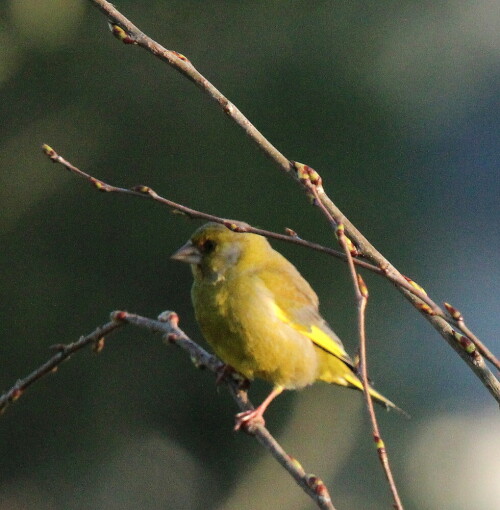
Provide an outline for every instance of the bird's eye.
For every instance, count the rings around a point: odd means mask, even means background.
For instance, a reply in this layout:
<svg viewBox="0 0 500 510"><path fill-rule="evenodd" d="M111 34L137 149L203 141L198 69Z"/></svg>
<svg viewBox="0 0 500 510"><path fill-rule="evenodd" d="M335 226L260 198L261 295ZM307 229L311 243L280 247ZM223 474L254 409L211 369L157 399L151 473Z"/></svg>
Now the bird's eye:
<svg viewBox="0 0 500 510"><path fill-rule="evenodd" d="M209 239L204 241L201 247L202 252L205 253L209 253L213 251L215 247L215 242Z"/></svg>

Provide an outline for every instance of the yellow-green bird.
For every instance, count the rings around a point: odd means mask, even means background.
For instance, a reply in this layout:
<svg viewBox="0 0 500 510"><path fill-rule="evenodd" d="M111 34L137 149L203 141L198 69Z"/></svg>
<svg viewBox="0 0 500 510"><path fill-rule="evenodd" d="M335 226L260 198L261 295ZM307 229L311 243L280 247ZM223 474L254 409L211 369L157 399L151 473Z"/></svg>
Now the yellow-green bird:
<svg viewBox="0 0 500 510"><path fill-rule="evenodd" d="M191 293L196 318L205 338L222 361L250 380L261 378L273 384L273 389L266 399L254 410L240 413L236 416L236 430L254 420L263 421L263 414L271 401L285 389L298 390L319 380L363 391L362 383L357 376L353 362L346 352L342 343L320 314L318 297L293 264L271 247L266 238L250 233L235 233L219 223L208 223L195 231L190 240L175 253L171 258L191 264L194 280ZM397 408L394 404L370 387L371 396L386 407Z"/></svg>

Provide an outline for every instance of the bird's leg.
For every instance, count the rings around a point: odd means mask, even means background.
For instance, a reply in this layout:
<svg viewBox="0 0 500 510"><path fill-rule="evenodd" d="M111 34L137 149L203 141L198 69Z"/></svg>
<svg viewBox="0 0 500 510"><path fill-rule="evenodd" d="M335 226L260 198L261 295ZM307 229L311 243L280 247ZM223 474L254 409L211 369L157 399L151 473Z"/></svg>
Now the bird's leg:
<svg viewBox="0 0 500 510"><path fill-rule="evenodd" d="M275 398L283 392L285 388L281 386L277 386L273 388L273 389L263 402L256 408L252 410L245 411L237 414L235 418L235 423L234 430L237 431L241 429L242 427L246 428L250 425L259 424L264 425L265 421L263 415L265 411L274 398Z"/></svg>

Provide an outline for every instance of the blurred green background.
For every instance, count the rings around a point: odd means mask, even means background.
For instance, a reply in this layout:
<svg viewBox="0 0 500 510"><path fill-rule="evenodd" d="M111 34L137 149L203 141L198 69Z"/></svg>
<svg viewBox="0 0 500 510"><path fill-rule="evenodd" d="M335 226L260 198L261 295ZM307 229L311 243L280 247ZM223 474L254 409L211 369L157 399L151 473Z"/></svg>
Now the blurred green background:
<svg viewBox="0 0 500 510"><path fill-rule="evenodd" d="M109 34L104 17L85 0L8 0L0 3L0 388L5 390L48 358L50 344L73 341L107 320L109 311L123 309L154 317L166 308L178 311L184 331L201 342L190 304L191 272L168 258L200 223L176 216L153 202L100 193L42 156L39 146L46 142L80 168L108 182L127 187L144 183L169 198L198 209L280 231L289 226L308 239L336 246L326 222L292 181L275 169L229 120L186 79L139 48L120 44ZM355 224L397 267L424 286L436 301L449 301L463 311L471 327L498 354L499 273L499 196L500 3L490 0L448 2L270 1L265 2L120 0L116 6L153 39L187 56L288 157L311 165L321 173L328 193ZM231 432L235 405L210 374L195 370L184 354L148 334L130 329L110 337L100 356L84 350L30 389L0 420L0 510L313 508L311 501L250 437ZM500 501L498 408L464 363L387 282L367 273L371 297L368 313L370 373L378 388L414 416L409 422L394 413L378 413L406 509L496 510ZM325 479L338 510L390 508L390 499L371 439L361 395L318 384L298 394L283 394L266 413L269 428L306 469ZM357 349L356 316L351 282L343 263L299 248L274 244L299 267L321 297L322 311L352 353ZM250 394L257 403L269 388L256 382Z"/></svg>

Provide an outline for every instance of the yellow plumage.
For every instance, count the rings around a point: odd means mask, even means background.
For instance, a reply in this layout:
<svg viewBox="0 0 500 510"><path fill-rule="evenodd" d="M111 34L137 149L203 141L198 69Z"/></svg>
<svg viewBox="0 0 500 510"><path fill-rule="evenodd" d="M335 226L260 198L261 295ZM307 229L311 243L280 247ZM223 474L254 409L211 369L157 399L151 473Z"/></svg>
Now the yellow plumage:
<svg viewBox="0 0 500 510"><path fill-rule="evenodd" d="M317 295L292 263L272 248L264 237L253 234L232 232L221 224L209 223L198 229L187 243L174 254L172 258L190 263L194 278L192 297L196 318L207 341L222 360L250 380L260 378L273 384L274 388L268 398L253 412L239 413L236 428L248 421L260 418L271 400L285 389L300 389L318 380L361 390L363 385L357 376L352 362L339 339L319 313ZM393 403L371 388L370 393L374 399L388 407L396 407Z"/></svg>

